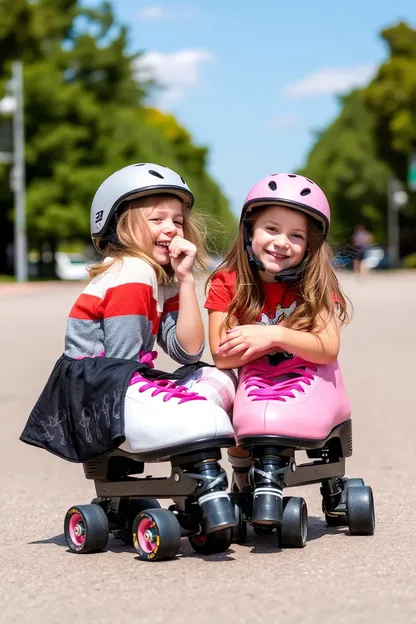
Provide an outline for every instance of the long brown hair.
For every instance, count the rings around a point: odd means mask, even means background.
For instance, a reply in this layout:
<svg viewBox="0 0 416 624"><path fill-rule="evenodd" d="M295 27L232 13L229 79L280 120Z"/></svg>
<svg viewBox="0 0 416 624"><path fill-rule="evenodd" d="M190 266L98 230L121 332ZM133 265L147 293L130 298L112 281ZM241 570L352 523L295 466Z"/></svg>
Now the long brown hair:
<svg viewBox="0 0 416 624"><path fill-rule="evenodd" d="M307 215L308 222L307 235L307 253L301 278L298 284L300 297L299 303L292 314L288 316L285 322L286 326L303 331L313 331L318 327L320 314L327 313L331 318L334 313L334 299L337 303L336 312L341 324L347 324L349 320L346 297L343 293L336 275L331 264L331 254L329 244L322 241L322 232L316 221ZM207 288L217 273L224 271L232 271L236 272L235 295L229 307L225 323L225 327L230 327L231 317L236 316L241 324L253 324L261 313L265 303L264 287L258 270L250 265L244 242L244 224L240 223L238 235L224 261L209 278L207 282ZM265 206L246 218L252 224L269 206Z"/></svg>
<svg viewBox="0 0 416 624"><path fill-rule="evenodd" d="M96 248L102 256L102 261L89 267L89 275L91 279L102 274L125 256L141 258L154 268L157 278L158 284L173 284L175 280L175 275L171 265L163 266L159 265L150 255L150 249L142 245L135 234L138 223L145 241L146 239L147 224L143 216L142 208L155 208L164 201L176 196L169 194L154 194L126 202L116 224L116 232L119 243L109 242L101 251L100 246L100 238L95 241ZM206 230L203 220L199 214L191 213L190 209L184 205L183 214L183 224L184 238L194 244L197 248L195 266L199 270L206 270L208 256L203 243L205 238ZM102 262L105 257L111 257L110 262Z"/></svg>

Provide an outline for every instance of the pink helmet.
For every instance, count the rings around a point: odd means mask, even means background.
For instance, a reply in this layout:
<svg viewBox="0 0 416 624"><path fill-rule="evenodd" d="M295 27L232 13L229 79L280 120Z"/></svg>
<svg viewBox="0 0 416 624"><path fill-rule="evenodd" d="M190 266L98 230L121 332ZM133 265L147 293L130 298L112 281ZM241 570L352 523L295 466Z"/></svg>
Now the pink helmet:
<svg viewBox="0 0 416 624"><path fill-rule="evenodd" d="M297 174L278 173L267 176L253 186L247 196L242 211L241 220L255 208L276 203L298 210L302 211L318 221L322 227L324 237L325 239L329 229L330 221L330 207L326 196L319 186L309 179Z"/></svg>

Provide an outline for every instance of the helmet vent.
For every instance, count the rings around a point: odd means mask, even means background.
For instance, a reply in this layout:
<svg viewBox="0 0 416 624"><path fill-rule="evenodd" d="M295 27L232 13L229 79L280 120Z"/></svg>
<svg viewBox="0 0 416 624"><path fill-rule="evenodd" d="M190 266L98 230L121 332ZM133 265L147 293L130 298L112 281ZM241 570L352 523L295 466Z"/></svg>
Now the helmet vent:
<svg viewBox="0 0 416 624"><path fill-rule="evenodd" d="M310 184L314 184L315 183L311 180L307 178L306 179Z"/></svg>
<svg viewBox="0 0 416 624"><path fill-rule="evenodd" d="M305 188L301 191L300 195L302 196L306 196L310 194L311 193L311 189L307 188Z"/></svg>
<svg viewBox="0 0 416 624"><path fill-rule="evenodd" d="M273 191L275 191L277 189L277 185L275 181L270 181L268 184L269 188Z"/></svg>
<svg viewBox="0 0 416 624"><path fill-rule="evenodd" d="M139 163L134 165L137 167L143 166L146 164L144 163Z"/></svg>
<svg viewBox="0 0 416 624"><path fill-rule="evenodd" d="M164 179L163 175L158 172L154 170L149 170L148 173L154 176L159 178Z"/></svg>
<svg viewBox="0 0 416 624"><path fill-rule="evenodd" d="M186 183L182 176L180 176L180 178L183 184L187 184Z"/></svg>
<svg viewBox="0 0 416 624"><path fill-rule="evenodd" d="M288 177L293 178L297 177L296 174L288 174Z"/></svg>

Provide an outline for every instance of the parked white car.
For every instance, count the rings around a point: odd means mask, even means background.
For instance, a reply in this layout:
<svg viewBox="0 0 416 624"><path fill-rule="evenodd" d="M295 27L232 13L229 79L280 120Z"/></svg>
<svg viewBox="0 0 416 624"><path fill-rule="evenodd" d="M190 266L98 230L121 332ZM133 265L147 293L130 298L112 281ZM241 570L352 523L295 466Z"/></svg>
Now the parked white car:
<svg viewBox="0 0 416 624"><path fill-rule="evenodd" d="M84 256L78 253L74 253L56 252L55 259L56 266L55 268L57 277L62 280L87 280L89 276L87 269L87 262Z"/></svg>

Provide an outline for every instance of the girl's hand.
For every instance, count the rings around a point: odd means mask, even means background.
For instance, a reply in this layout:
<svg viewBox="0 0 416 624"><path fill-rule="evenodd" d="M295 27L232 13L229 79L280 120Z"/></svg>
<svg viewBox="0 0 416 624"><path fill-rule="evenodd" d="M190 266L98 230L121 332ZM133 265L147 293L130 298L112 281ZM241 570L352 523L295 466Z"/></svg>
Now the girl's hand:
<svg viewBox="0 0 416 624"><path fill-rule="evenodd" d="M276 339L277 326L270 326L250 324L246 325L238 326L226 331L226 335L219 343L217 355L229 356L240 355L242 360L248 359L257 354L262 355L265 353L275 351L277 346Z"/></svg>
<svg viewBox="0 0 416 624"><path fill-rule="evenodd" d="M171 260L171 265L174 270L179 282L183 281L192 276L192 272L195 260L196 252L196 246L187 240L179 236L175 236L169 246L169 252Z"/></svg>

